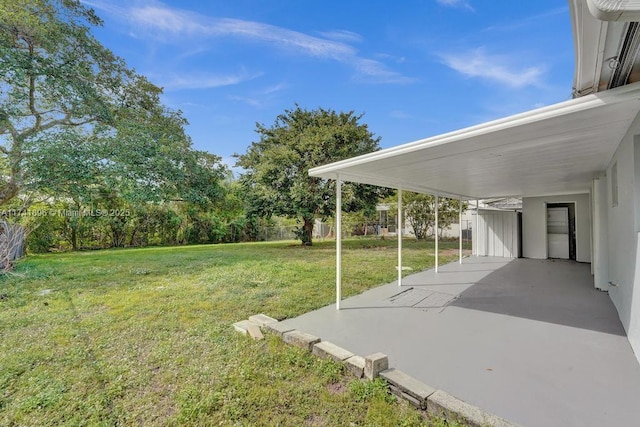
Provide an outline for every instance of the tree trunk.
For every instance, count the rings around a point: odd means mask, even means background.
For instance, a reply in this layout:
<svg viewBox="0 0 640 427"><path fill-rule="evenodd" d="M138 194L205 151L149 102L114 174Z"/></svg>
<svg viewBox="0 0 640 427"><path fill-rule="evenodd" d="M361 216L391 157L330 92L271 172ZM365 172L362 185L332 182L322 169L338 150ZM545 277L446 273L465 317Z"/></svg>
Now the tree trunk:
<svg viewBox="0 0 640 427"><path fill-rule="evenodd" d="M4 205L18 195L20 190L18 186L11 180L10 182L6 183L0 191L0 205Z"/></svg>
<svg viewBox="0 0 640 427"><path fill-rule="evenodd" d="M327 234L326 233L325 238L329 238L333 237L333 232L334 226L333 224L329 224L329 228Z"/></svg>
<svg viewBox="0 0 640 427"><path fill-rule="evenodd" d="M24 251L26 236L26 232L25 228L17 224L12 224L5 221L0 221L0 269L7 271L13 270L14 265L14 261L24 255Z"/></svg>
<svg viewBox="0 0 640 427"><path fill-rule="evenodd" d="M312 218L305 217L303 227L302 244L306 246L311 246L312 244L313 229L314 223L314 219Z"/></svg>
<svg viewBox="0 0 640 427"><path fill-rule="evenodd" d="M71 224L71 238L72 250L74 251L78 251L78 244L77 227L77 223L75 226Z"/></svg>

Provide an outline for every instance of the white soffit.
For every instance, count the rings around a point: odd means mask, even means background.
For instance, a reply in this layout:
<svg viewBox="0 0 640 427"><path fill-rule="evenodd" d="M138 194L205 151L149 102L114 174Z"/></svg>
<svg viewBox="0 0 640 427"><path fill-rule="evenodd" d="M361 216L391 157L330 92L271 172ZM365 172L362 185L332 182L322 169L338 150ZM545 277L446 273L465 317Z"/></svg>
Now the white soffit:
<svg viewBox="0 0 640 427"><path fill-rule="evenodd" d="M614 152L640 110L640 85L634 84L604 92L585 96L498 120L318 167L309 170L311 176L348 181L426 193L438 193L443 195L473 199L480 198L588 192L592 178L605 169Z"/></svg>

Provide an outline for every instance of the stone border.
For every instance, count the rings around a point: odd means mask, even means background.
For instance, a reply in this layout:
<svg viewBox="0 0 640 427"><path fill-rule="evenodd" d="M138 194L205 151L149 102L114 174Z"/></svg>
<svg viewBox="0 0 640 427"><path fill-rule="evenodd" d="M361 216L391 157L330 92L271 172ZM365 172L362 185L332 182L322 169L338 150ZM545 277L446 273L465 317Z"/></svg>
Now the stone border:
<svg viewBox="0 0 640 427"><path fill-rule="evenodd" d="M286 343L303 349L322 359L331 359L344 365L347 372L358 378L364 378L370 380L379 377L386 381L392 394L405 400L413 406L432 415L438 416L450 421L457 421L471 427L518 427L518 425L502 418L487 412L476 406L467 403L441 390L431 387L395 368L390 369L387 356L381 353L377 353L364 357L358 356L347 350L313 335L285 326L275 319L263 314L259 314L233 324L234 329L257 340L263 339L260 329L277 335Z"/></svg>

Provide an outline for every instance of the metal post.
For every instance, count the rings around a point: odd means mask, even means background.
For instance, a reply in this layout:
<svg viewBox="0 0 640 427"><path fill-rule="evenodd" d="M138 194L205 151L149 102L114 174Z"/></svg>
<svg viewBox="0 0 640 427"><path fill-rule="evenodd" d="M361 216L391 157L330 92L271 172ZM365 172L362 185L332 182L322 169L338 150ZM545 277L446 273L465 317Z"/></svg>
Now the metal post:
<svg viewBox="0 0 640 427"><path fill-rule="evenodd" d="M438 222L439 222L438 208L439 202L439 197L437 193L435 196L435 272L438 273L438 249L439 237L438 239L439 226Z"/></svg>
<svg viewBox="0 0 640 427"><path fill-rule="evenodd" d="M340 310L341 293L342 265L342 226L341 222L342 216L342 184L338 173L336 181L336 213L335 217L336 223L336 309Z"/></svg>
<svg viewBox="0 0 640 427"><path fill-rule="evenodd" d="M462 231L462 199L463 198L459 197L459 263L462 264L462 255L463 251L462 248L463 244Z"/></svg>
<svg viewBox="0 0 640 427"><path fill-rule="evenodd" d="M402 216L403 211L402 208L402 188L398 188L398 198L397 221L397 225L398 247L398 287L402 286L402 229L403 225Z"/></svg>
<svg viewBox="0 0 640 427"><path fill-rule="evenodd" d="M476 208L475 229L475 241L472 241L475 251L474 255L478 257L479 251L479 245L478 247L479 239L479 201L480 200L476 199Z"/></svg>

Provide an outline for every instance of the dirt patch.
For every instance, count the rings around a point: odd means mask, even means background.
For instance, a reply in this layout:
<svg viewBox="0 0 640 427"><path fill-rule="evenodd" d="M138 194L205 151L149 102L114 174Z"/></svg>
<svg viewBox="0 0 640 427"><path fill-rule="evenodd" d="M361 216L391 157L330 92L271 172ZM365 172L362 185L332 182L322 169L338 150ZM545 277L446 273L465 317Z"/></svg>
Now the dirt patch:
<svg viewBox="0 0 640 427"><path fill-rule="evenodd" d="M330 394L339 394L344 393L347 389L347 388L344 384L340 383L333 383L327 385L326 388Z"/></svg>
<svg viewBox="0 0 640 427"><path fill-rule="evenodd" d="M459 253L459 249L448 249L444 250L440 250L439 253L442 256L447 256L458 255ZM467 249L463 249L463 256L471 255L471 251Z"/></svg>
<svg viewBox="0 0 640 427"><path fill-rule="evenodd" d="M327 425L325 419L321 415L313 414L311 415L305 419L304 426L312 427L313 426L323 426Z"/></svg>

